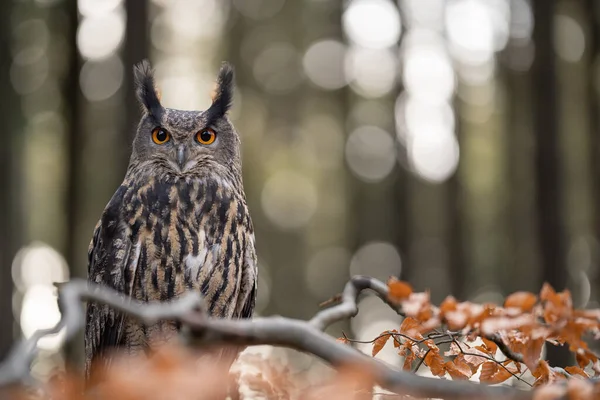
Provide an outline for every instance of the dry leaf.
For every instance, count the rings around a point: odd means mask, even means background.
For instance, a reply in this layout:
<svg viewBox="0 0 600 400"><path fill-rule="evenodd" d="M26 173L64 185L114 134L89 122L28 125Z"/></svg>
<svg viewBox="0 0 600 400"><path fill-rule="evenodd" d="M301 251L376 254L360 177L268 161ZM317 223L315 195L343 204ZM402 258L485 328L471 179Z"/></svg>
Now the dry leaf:
<svg viewBox="0 0 600 400"><path fill-rule="evenodd" d="M444 360L442 356L436 351L430 350L425 357L424 362L429 368L431 372L434 376L438 376L440 377L444 376L446 372L444 368Z"/></svg>
<svg viewBox="0 0 600 400"><path fill-rule="evenodd" d="M391 300L396 301L401 301L407 299L413 291L411 285L392 276L387 283L389 291L389 296Z"/></svg>
<svg viewBox="0 0 600 400"><path fill-rule="evenodd" d="M537 296L532 293L528 292L520 291L522 292L516 292L508 296L505 301L504 307L513 307L521 309L524 312L529 312L537 302Z"/></svg>
<svg viewBox="0 0 600 400"><path fill-rule="evenodd" d="M389 339L390 339L391 335L386 331L387 332L384 332L375 340L373 344L372 355L374 357L381 351Z"/></svg>

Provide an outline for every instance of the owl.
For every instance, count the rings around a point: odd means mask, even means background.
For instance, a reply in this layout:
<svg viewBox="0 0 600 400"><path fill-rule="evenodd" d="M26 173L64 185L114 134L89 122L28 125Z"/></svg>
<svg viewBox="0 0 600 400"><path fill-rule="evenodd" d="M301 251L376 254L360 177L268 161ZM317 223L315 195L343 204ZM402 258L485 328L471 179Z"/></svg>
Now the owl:
<svg viewBox="0 0 600 400"><path fill-rule="evenodd" d="M249 318L254 310L257 287L257 268L253 228L243 189L239 135L227 115L233 99L234 73L232 67L224 62L218 74L216 89L211 106L205 111L185 111L163 107L158 96L151 67L146 60L134 67L136 94L143 111L133 143L130 161L123 181L106 206L95 228L88 252L88 281L115 289L124 295L143 302L170 301L189 291L199 292L204 298L210 315L219 318ZM174 321L164 321L147 326L104 305L91 302L87 306L85 334L85 369L88 380L96 366L105 367L110 366L110 352L115 349L132 355L145 353L154 346L171 340L180 329Z"/></svg>

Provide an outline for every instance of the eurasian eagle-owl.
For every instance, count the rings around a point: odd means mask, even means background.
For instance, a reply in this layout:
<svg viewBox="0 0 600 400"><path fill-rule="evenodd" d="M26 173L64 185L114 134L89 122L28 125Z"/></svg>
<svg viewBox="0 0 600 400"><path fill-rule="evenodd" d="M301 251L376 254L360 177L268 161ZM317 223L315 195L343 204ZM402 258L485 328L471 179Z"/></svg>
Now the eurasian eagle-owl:
<svg viewBox="0 0 600 400"><path fill-rule="evenodd" d="M134 67L136 95L143 108L143 115L137 129L130 160L124 180L106 207L95 229L88 253L88 279L92 282L110 287L132 298L146 302L171 300L188 291L198 291L203 295L211 316L225 318L249 318L254 310L257 284L257 270L253 229L244 194L241 170L240 141L238 134L227 116L233 97L233 68L224 63L218 74L216 91L211 106L205 111L187 111L165 108L161 104L155 86L153 72L148 62L144 61ZM92 366L109 364L107 351L117 348L131 354L140 353L176 334L178 328L175 323L166 321L146 326L101 304L90 303L87 309L85 339L86 377L90 377Z"/></svg>

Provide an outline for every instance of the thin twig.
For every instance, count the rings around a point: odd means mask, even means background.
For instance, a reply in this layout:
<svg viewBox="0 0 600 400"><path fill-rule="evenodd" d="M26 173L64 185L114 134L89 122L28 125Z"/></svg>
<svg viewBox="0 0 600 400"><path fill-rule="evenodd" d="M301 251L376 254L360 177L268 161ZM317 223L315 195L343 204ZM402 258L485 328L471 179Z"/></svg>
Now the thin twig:
<svg viewBox="0 0 600 400"><path fill-rule="evenodd" d="M454 342L457 346L463 355L473 356L483 358L496 363L508 372L514 377L518 380L526 384L530 387L532 387L532 385L528 382L508 369L503 363L495 359L494 357L487 355L465 352L460 345L456 340L457 339L453 339Z"/></svg>

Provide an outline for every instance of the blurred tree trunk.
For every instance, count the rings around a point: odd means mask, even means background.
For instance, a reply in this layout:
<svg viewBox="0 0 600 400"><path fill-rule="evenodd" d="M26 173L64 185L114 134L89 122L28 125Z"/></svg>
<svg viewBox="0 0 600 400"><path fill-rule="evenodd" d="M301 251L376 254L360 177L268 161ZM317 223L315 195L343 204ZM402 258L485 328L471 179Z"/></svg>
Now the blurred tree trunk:
<svg viewBox="0 0 600 400"><path fill-rule="evenodd" d="M463 188L459 172L460 162L456 170L446 183L447 191L447 212L448 216L447 239L449 252L450 284L451 294L459 299L464 300L467 295L466 291L468 278L468 269L462 225L464 216L462 198L463 192ZM455 132L460 147L461 142L462 144L461 103L456 96L453 102L455 118Z"/></svg>
<svg viewBox="0 0 600 400"><path fill-rule="evenodd" d="M501 276L505 293L523 290L537 292L539 288L540 265L537 248L537 237L535 193L532 183L535 179L535 168L532 156L534 141L532 122L532 88L530 64L528 60L534 50L531 42L526 39L511 39L500 57L500 83L504 85L506 93L504 103L506 109L505 118L503 122L507 144L506 149L507 153L506 176L509 195L507 199L507 265Z"/></svg>
<svg viewBox="0 0 600 400"><path fill-rule="evenodd" d="M533 65L534 117L534 127L536 142L535 167L536 175L536 197L539 249L542 265L542 281L550 283L557 291L565 289L568 276L566 265L564 222L562 216L563 195L561 177L561 162L559 154L559 127L557 103L556 64L554 49L554 18L555 0L534 0L532 4L535 23L533 34L536 51ZM567 349L548 346L548 357L553 364L564 367L569 362Z"/></svg>
<svg viewBox="0 0 600 400"><path fill-rule="evenodd" d="M125 42L123 54L124 70L124 86L126 93L126 116L124 126L124 132L120 136L123 141L123 147L129 149L133 140L138 122L140 117L140 108L135 95L135 89L133 83L133 75L132 70L134 65L144 59L149 59L148 12L149 2L128 0L125 4L127 17ZM120 169L125 170L127 165L128 159L124 157L120 160L126 164Z"/></svg>
<svg viewBox="0 0 600 400"><path fill-rule="evenodd" d="M600 82L597 76L600 59L600 4L595 0L585 0L585 13L588 17L588 30L589 34L587 40L588 79L589 125L590 154L589 154L592 182L592 200L594 217L593 218L593 233L597 244L600 240L600 98L598 90ZM600 256L598 246L596 246L592 261L593 269L595 272L595 282L592 282L592 300L600 301L600 296L598 292L600 289L600 271L598 264Z"/></svg>
<svg viewBox="0 0 600 400"><path fill-rule="evenodd" d="M4 359L8 352L13 341L13 313L12 309L13 281L11 274L11 264L20 236L20 226L17 220L19 214L16 188L15 157L19 134L19 126L20 102L11 84L9 71L11 66L12 56L10 49L10 43L12 23L12 2L4 1L0 3L0 58L0 92L2 96L0 100L0 114L5 127L0 132L0 140L2 144L0 148L0 287L0 313L4 320L4 326L0 331L0 360Z"/></svg>
<svg viewBox="0 0 600 400"><path fill-rule="evenodd" d="M63 84L63 90L65 94L66 112L65 117L68 128L68 181L66 201L67 211L67 236L66 257L72 277L84 277L88 267L79 264L79 261L83 259L79 253L78 241L79 227L78 221L80 216L81 202L79 183L82 179L81 156L83 152L83 138L81 115L81 93L79 84L81 61L78 50L76 37L79 19L77 0L70 0L66 3L66 12L68 16L68 53L64 55L68 58L68 72ZM65 349L67 357L75 365L83 360L82 335L80 334L79 339L68 343Z"/></svg>
<svg viewBox="0 0 600 400"><path fill-rule="evenodd" d="M69 174L67 200L68 235L67 244L67 260L72 274L79 275L84 267L78 266L76 261L82 259L76 254L78 250L75 246L77 234L77 227L78 211L80 203L78 185L80 181L81 171L80 165L83 146L83 137L81 123L81 95L79 81L81 61L77 45L76 36L79 18L77 4L77 0L69 0L67 8L69 27L69 37L68 56L69 71L65 80L63 89L65 94L66 104L66 119L68 126L68 144L69 148L68 155Z"/></svg>

